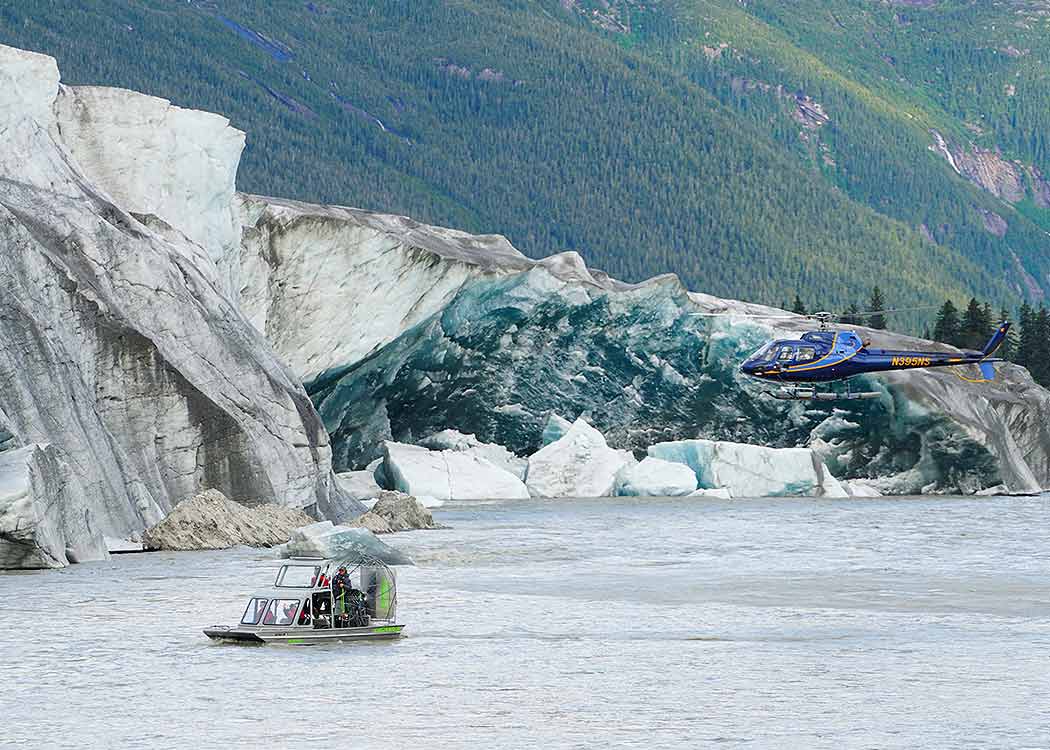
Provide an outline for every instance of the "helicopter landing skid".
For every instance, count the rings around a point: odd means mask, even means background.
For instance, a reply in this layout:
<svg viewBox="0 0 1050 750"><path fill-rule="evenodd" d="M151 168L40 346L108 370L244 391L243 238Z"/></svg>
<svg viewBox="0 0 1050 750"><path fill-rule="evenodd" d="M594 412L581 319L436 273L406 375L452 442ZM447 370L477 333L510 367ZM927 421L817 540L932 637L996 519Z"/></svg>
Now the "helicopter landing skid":
<svg viewBox="0 0 1050 750"><path fill-rule="evenodd" d="M875 399L881 396L881 392L850 391L848 387L844 393L832 391L821 391L811 386L782 386L775 390L765 392L769 395L780 400L803 400L824 401L859 400Z"/></svg>

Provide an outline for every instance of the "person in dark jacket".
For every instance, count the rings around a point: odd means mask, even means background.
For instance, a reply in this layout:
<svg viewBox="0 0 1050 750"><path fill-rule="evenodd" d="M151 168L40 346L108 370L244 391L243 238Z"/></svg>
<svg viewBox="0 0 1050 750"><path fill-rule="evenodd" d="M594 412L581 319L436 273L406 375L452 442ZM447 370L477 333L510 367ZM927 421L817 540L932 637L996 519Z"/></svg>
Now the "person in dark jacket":
<svg viewBox="0 0 1050 750"><path fill-rule="evenodd" d="M334 601L334 611L336 618L337 627L346 627L349 613L351 608L351 598L353 590L351 579L345 566L340 566L337 575L332 578L331 588Z"/></svg>

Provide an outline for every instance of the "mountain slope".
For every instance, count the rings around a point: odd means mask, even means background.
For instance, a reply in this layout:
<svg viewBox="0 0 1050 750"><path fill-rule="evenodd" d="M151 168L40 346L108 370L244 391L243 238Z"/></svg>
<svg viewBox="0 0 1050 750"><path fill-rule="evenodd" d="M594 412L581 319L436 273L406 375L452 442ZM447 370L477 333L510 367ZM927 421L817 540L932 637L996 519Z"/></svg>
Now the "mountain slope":
<svg viewBox="0 0 1050 750"><path fill-rule="evenodd" d="M974 186L929 148L933 123L955 144L964 143L951 115L901 127L913 115L896 88L871 85L871 75L772 15L774 3L696 2L612 4L622 15L576 2L440 2L276 3L131 0L102 4L13 0L0 10L0 40L54 54L70 80L128 87L173 99L177 104L227 113L250 136L237 186L244 190L400 212L431 222L506 235L532 257L576 249L589 263L630 281L673 270L692 288L776 304L799 291L816 305L840 307L863 298L874 281L890 289L893 305L920 304L973 294L1013 304L1022 295L1038 298L1049 286L1047 240L1035 222ZM830 114L830 121L809 128L793 117L808 100ZM864 3L838 1L825 5L861 8ZM814 14L818 31L828 23Z"/></svg>

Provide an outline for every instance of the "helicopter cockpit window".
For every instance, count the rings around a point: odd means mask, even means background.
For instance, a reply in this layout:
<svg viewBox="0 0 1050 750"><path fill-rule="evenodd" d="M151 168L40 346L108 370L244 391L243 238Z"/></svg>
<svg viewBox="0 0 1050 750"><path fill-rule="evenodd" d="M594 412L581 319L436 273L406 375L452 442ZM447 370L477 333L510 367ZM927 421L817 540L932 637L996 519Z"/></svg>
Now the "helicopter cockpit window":
<svg viewBox="0 0 1050 750"><path fill-rule="evenodd" d="M747 361L752 362L765 361L771 358L767 355L769 355L774 346L774 342L769 342L756 351L748 357Z"/></svg>
<svg viewBox="0 0 1050 750"><path fill-rule="evenodd" d="M782 363L788 363L795 360L795 351L794 347L787 345L780 348L777 358L777 362Z"/></svg>
<svg viewBox="0 0 1050 750"><path fill-rule="evenodd" d="M802 362L808 362L814 360L816 357L816 349L813 347L800 347L795 361Z"/></svg>

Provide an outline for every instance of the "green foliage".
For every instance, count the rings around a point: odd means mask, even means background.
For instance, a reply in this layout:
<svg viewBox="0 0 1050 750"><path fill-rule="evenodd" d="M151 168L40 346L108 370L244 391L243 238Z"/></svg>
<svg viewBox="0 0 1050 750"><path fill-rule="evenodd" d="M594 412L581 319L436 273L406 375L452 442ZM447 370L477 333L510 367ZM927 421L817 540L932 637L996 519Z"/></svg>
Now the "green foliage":
<svg viewBox="0 0 1050 750"><path fill-rule="evenodd" d="M868 328L885 330L887 327L886 317L883 313L884 305L882 294L878 284L873 288L867 311L871 313L868 319Z"/></svg>
<svg viewBox="0 0 1050 750"><path fill-rule="evenodd" d="M932 336L934 340L954 346L962 346L960 335L960 322L958 312L951 300L947 300L937 313L936 321Z"/></svg>
<svg viewBox="0 0 1050 750"><path fill-rule="evenodd" d="M996 53L1009 44L1004 30L990 47L981 34L1011 11L949 3L942 9L893 8L857 1L701 0L578 2L580 13L555 0L351 0L341 3L138 0L10 0L0 7L0 41L57 56L67 83L121 86L168 98L178 105L221 112L249 134L238 183L241 190L321 202L348 203L476 232L501 232L531 257L573 249L592 265L631 282L671 270L693 289L768 303L797 295L842 310L878 282L898 307L973 295L1016 303L1029 293L1017 265L1050 292L1050 245L1042 230L1050 213L1031 200L1015 211L976 189L929 149L932 127L960 142L969 136L1050 173L1046 142L1049 90L1038 64L1047 37L1024 33L1023 57ZM799 105L809 96L831 119L815 128L799 123ZM984 228L981 211L996 211L1010 224L1002 239ZM1018 95L999 96L1008 78ZM983 136L965 127L979 121ZM613 20L594 22L595 11Z"/></svg>

